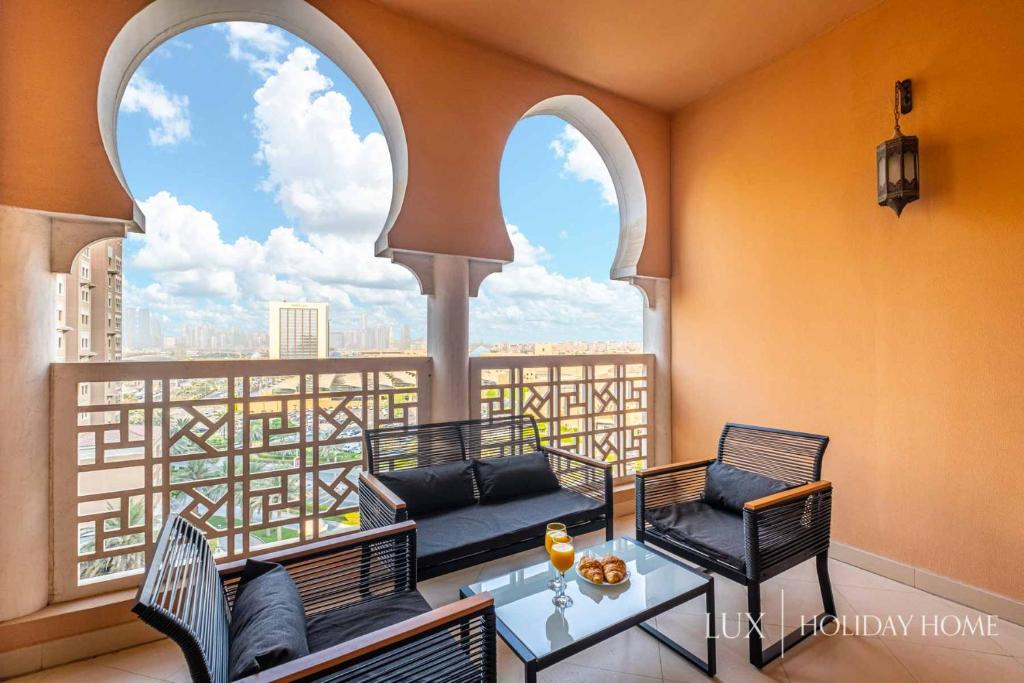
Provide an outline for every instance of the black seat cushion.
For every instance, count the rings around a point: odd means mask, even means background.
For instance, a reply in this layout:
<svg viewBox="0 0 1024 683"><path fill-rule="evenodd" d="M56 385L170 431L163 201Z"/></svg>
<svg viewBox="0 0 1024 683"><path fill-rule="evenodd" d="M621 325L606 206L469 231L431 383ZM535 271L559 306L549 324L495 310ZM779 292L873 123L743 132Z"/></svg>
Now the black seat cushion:
<svg viewBox="0 0 1024 683"><path fill-rule="evenodd" d="M713 506L740 514L746 502L786 490L793 486L788 483L716 461L708 465L705 483L704 501Z"/></svg>
<svg viewBox="0 0 1024 683"><path fill-rule="evenodd" d="M481 503L492 503L519 498L531 495L557 491L560 487L558 480L552 471L546 455L543 451L518 455L478 459L474 460Z"/></svg>
<svg viewBox="0 0 1024 683"><path fill-rule="evenodd" d="M475 504L473 465L469 460L450 463L376 473L376 477L389 489L405 502L409 516L416 517Z"/></svg>
<svg viewBox="0 0 1024 683"><path fill-rule="evenodd" d="M347 607L339 608L311 616L306 622L306 635L310 652L316 652L430 611L431 607L417 591L408 591L400 593L376 598Z"/></svg>
<svg viewBox="0 0 1024 683"><path fill-rule="evenodd" d="M284 567L276 563L248 560L242 574L232 611L229 635L229 673L232 680L248 676L308 654L304 608L296 586Z"/></svg>
<svg viewBox="0 0 1024 683"><path fill-rule="evenodd" d="M533 538L542 538L547 524L553 521L560 521L570 526L596 520L605 512L603 503L568 490L560 489L553 492L491 504L481 504L417 519L417 553L420 566L434 566L456 558L483 552Z"/></svg>
<svg viewBox="0 0 1024 683"><path fill-rule="evenodd" d="M691 501L649 510L644 514L654 528L672 539L697 550L740 571L746 567L743 519L741 515L698 501Z"/></svg>
<svg viewBox="0 0 1024 683"><path fill-rule="evenodd" d="M307 623L307 634L311 652L316 652L431 611L430 607L417 591L410 591L393 595L380 597L352 606L333 610L310 617ZM383 670L390 672L389 681L415 681L419 683L449 683L453 681L480 681L481 663L467 655L457 639L450 634L447 639L432 646L429 664L423 662L423 650L414 645L398 644L381 657L387 657L387 663L375 670L379 673ZM370 677L365 680L378 680Z"/></svg>

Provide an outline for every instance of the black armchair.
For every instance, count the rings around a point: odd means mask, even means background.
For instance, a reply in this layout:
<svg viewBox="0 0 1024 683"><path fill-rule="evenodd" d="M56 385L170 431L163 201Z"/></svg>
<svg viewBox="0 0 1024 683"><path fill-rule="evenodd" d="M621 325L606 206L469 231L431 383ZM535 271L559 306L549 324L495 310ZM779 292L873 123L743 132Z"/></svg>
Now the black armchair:
<svg viewBox="0 0 1024 683"><path fill-rule="evenodd" d="M830 533L832 483L820 480L821 464L829 437L746 425L727 424L721 434L717 458L687 463L675 463L638 472L636 482L636 533L637 539L663 548L748 587L749 645L751 663L760 668L797 643L836 615L827 562ZM760 583L814 557L825 611L767 649L762 649ZM716 461L774 481L779 491L742 503L742 513L707 502L707 469Z"/></svg>
<svg viewBox="0 0 1024 683"><path fill-rule="evenodd" d="M495 609L488 593L431 610L416 592L415 553L415 523L404 523L274 552L255 558L284 565L297 588L306 617L311 653L239 680L251 683L275 681L387 682L424 681L496 681ZM217 564L202 532L174 514L165 523L133 608L142 620L173 640L183 651L193 682L225 683L229 680L230 616L246 560ZM342 642L328 638L331 629L314 640L313 624L339 624L350 637ZM399 603L414 606L395 617L391 608Z"/></svg>

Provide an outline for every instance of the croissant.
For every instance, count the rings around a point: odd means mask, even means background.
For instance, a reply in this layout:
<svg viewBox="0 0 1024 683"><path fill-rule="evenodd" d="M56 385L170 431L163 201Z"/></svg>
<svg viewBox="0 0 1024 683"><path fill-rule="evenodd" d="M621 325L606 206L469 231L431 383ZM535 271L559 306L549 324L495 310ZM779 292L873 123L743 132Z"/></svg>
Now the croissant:
<svg viewBox="0 0 1024 683"><path fill-rule="evenodd" d="M603 568L604 578L607 583L614 584L621 582L625 578L626 572L626 566L623 560L613 555L608 555L600 560Z"/></svg>
<svg viewBox="0 0 1024 683"><path fill-rule="evenodd" d="M604 579L603 567L600 561L589 555L585 555L579 561L577 567L577 572L586 579L598 584L603 583Z"/></svg>

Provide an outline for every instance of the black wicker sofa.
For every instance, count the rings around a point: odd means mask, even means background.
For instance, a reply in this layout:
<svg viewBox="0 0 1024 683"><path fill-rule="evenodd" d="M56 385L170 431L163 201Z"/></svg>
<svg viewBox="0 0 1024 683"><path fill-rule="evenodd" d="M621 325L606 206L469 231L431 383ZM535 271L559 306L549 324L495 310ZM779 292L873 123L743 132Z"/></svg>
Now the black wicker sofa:
<svg viewBox="0 0 1024 683"><path fill-rule="evenodd" d="M546 526L552 520L566 523L570 536L604 529L609 540L613 534L612 475L610 464L541 445L535 420L528 416L507 417L367 430L364 435L365 460L359 487L361 527L367 529L412 519L417 523L417 568L420 578L428 578L542 545Z"/></svg>

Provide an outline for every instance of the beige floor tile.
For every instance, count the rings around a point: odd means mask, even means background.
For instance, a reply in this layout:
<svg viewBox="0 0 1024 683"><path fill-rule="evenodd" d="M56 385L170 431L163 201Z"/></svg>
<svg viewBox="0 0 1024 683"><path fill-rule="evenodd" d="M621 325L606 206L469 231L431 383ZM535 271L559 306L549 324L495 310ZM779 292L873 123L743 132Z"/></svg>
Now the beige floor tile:
<svg viewBox="0 0 1024 683"><path fill-rule="evenodd" d="M818 581L811 582L777 577L761 586L761 609L764 614L764 623L772 625L784 625L791 629L823 612L824 608ZM833 595L838 615L851 620L856 611L842 593L833 586ZM742 612L746 613L745 606Z"/></svg>
<svg viewBox="0 0 1024 683"><path fill-rule="evenodd" d="M568 662L562 662L540 672L537 679L542 683L660 683L662 679L634 675L625 673L609 671L576 665ZM518 679L512 679L507 683L520 683L522 679L521 675Z"/></svg>
<svg viewBox="0 0 1024 683"><path fill-rule="evenodd" d="M763 683L769 681L788 681L781 664L773 663L761 671L750 665L747 639L740 637L727 638L720 632L716 644L717 678L722 681L742 683ZM706 622L702 616L674 610L656 618L655 624L663 633L694 654L703 659L707 657L706 634ZM662 644L660 651L663 678L667 681L707 681L707 677L691 664Z"/></svg>
<svg viewBox="0 0 1024 683"><path fill-rule="evenodd" d="M788 580L798 580L812 582L817 582L817 577L816 560L813 558L803 562L795 567L788 569L781 576Z"/></svg>
<svg viewBox="0 0 1024 683"><path fill-rule="evenodd" d="M480 573L480 567L471 567L434 578L417 582L417 588L427 602L435 608L452 603L459 598L459 589L463 586L476 582Z"/></svg>
<svg viewBox="0 0 1024 683"><path fill-rule="evenodd" d="M1011 656L1024 658L1024 627L1007 621L1002 619L998 619L996 631L997 635L993 638L1003 651Z"/></svg>
<svg viewBox="0 0 1024 683"><path fill-rule="evenodd" d="M913 587L835 560L829 560L829 572L833 586L839 588L846 587L873 588L907 592L914 592L918 590Z"/></svg>
<svg viewBox="0 0 1024 683"><path fill-rule="evenodd" d="M976 621L987 617L977 611L917 590L910 592L848 587L843 587L842 592L862 619L875 617L880 620L883 627L888 623L895 625L897 633L881 633L883 639L999 654L1005 654L994 639L980 633L969 633L965 626L954 635L935 633L936 619L941 626L944 618L948 624L947 631L952 632L967 620ZM878 626L873 622L868 624L872 631L860 630L862 634L871 635ZM905 629L898 621L901 617L907 625Z"/></svg>
<svg viewBox="0 0 1024 683"><path fill-rule="evenodd" d="M155 679L139 674L97 665L92 659L49 669L13 680L19 683L152 683Z"/></svg>
<svg viewBox="0 0 1024 683"><path fill-rule="evenodd" d="M91 660L94 664L142 675L152 678L164 680L171 680L186 664L179 647L168 639L128 649Z"/></svg>
<svg viewBox="0 0 1024 683"><path fill-rule="evenodd" d="M785 672L792 683L819 683L824 680L833 683L913 683L913 679L906 669L891 653L881 639L852 636L821 637L817 636L804 641L784 654L781 660Z"/></svg>
<svg viewBox="0 0 1024 683"><path fill-rule="evenodd" d="M1006 683L1015 683L1024 682L1024 670L1014 658L1008 656L958 650L895 641L887 642L887 646L917 680L929 683L959 683L979 681Z"/></svg>
<svg viewBox="0 0 1024 683"><path fill-rule="evenodd" d="M659 644L653 637L638 628L632 628L565 660L570 664L661 679L662 673L659 652Z"/></svg>
<svg viewBox="0 0 1024 683"><path fill-rule="evenodd" d="M750 664L748 660L719 654L716 659L716 679L725 683L785 683L789 681L781 663L777 661L760 670ZM663 680L669 682L701 683L709 680L705 674L666 647L661 645L661 656L663 675Z"/></svg>

